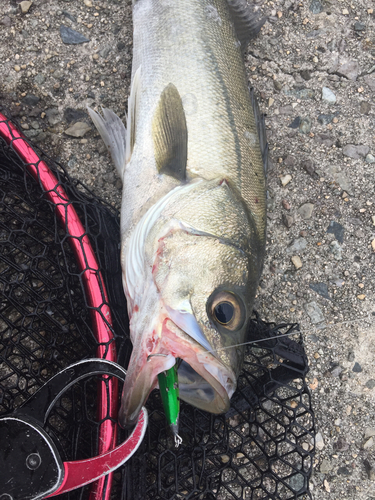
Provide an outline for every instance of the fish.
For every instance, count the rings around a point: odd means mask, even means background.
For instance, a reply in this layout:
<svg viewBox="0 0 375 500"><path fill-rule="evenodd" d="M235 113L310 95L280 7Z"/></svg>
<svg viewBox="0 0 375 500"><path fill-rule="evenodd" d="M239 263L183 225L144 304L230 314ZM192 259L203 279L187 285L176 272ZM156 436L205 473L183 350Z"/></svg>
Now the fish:
<svg viewBox="0 0 375 500"><path fill-rule="evenodd" d="M249 91L243 57L248 40L257 35L265 21L254 8L242 0L133 0L133 26L134 30L132 74L126 126L112 110L102 108L102 113L89 109L90 115L109 151L123 182L121 214L121 259L123 284L128 307L130 335L133 348L123 389L119 420L120 426L132 427L151 391L158 387L158 376L177 364L180 399L196 407L215 414L227 413L243 363L247 330L264 261L266 237L266 180L267 146L264 121L253 93Z"/></svg>

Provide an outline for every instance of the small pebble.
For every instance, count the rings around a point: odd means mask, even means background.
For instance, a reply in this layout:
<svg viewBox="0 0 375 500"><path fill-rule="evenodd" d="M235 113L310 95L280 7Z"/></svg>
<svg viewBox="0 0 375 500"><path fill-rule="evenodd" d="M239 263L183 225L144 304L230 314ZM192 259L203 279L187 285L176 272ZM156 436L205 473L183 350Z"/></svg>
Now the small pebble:
<svg viewBox="0 0 375 500"><path fill-rule="evenodd" d="M315 437L315 440L316 448L321 451L324 447L324 443L322 435L320 432L318 432Z"/></svg>
<svg viewBox="0 0 375 500"><path fill-rule="evenodd" d="M287 126L290 128L295 129L299 128L301 122L301 118L298 116Z"/></svg>
<svg viewBox="0 0 375 500"><path fill-rule="evenodd" d="M78 138L83 137L91 128L89 125L83 122L77 122L72 126L67 129L64 133L67 135Z"/></svg>
<svg viewBox="0 0 375 500"><path fill-rule="evenodd" d="M339 475L348 476L352 473L350 471L347 467L343 466L345 467L339 467L337 471L338 476Z"/></svg>
<svg viewBox="0 0 375 500"><path fill-rule="evenodd" d="M337 70L337 74L346 78L350 80L355 81L357 78L360 71L359 63L356 61L349 61L342 64L341 65Z"/></svg>
<svg viewBox="0 0 375 500"><path fill-rule="evenodd" d="M374 437L375 435L375 428L368 427L364 429L366 430L365 431L364 435L365 439L367 439L371 437Z"/></svg>
<svg viewBox="0 0 375 500"><path fill-rule="evenodd" d="M9 16L5 16L1 19L0 23L5 26L8 27L12 26L11 25L11 20Z"/></svg>
<svg viewBox="0 0 375 500"><path fill-rule="evenodd" d="M62 14L63 15L69 19L73 22L76 23L77 21L76 17L71 14L67 11L63 11Z"/></svg>
<svg viewBox="0 0 375 500"><path fill-rule="evenodd" d="M330 493L330 486L327 480L325 479L323 482L324 487L327 492Z"/></svg>
<svg viewBox="0 0 375 500"><path fill-rule="evenodd" d="M304 134L308 134L310 132L312 124L310 118L308 117L304 117L306 118L302 118L299 127L299 131Z"/></svg>
<svg viewBox="0 0 375 500"><path fill-rule="evenodd" d="M336 366L329 370L332 376L335 377L339 377L339 376L342 372L343 371L342 367L338 366Z"/></svg>
<svg viewBox="0 0 375 500"><path fill-rule="evenodd" d="M293 256L292 255L291 260L293 264L297 270L301 268L302 268L302 262L299 256Z"/></svg>
<svg viewBox="0 0 375 500"><path fill-rule="evenodd" d="M301 238L296 238L292 243L286 250L288 254L290 254L300 252L304 250L307 246L307 240L303 237L299 237Z"/></svg>
<svg viewBox="0 0 375 500"><path fill-rule="evenodd" d="M25 0L19 3L20 6L22 14L24 14L28 13L29 10L32 5L32 2L28 0Z"/></svg>
<svg viewBox="0 0 375 500"><path fill-rule="evenodd" d="M362 101L360 105L360 113L363 114L368 115L371 110L371 105L370 103L366 101Z"/></svg>
<svg viewBox="0 0 375 500"><path fill-rule="evenodd" d="M301 162L301 165L308 174L312 177L317 177L316 171L315 169L315 165L311 159L306 159Z"/></svg>
<svg viewBox="0 0 375 500"><path fill-rule="evenodd" d="M362 368L361 365L357 362L356 361L352 369L353 372L358 373L362 372Z"/></svg>
<svg viewBox="0 0 375 500"><path fill-rule="evenodd" d="M53 126L57 124L61 121L61 118L59 112L56 108L53 108L46 110L45 114L47 117L48 121L51 126Z"/></svg>
<svg viewBox="0 0 375 500"><path fill-rule="evenodd" d="M375 465L370 463L369 460L365 459L364 462L365 469L369 480L371 481L375 481ZM370 500L370 496L369 499L367 500Z"/></svg>
<svg viewBox="0 0 375 500"><path fill-rule="evenodd" d="M313 380L309 385L309 386L311 390L315 390L318 386L319 385L318 380L315 376Z"/></svg>
<svg viewBox="0 0 375 500"><path fill-rule="evenodd" d="M369 449L373 447L375 442L373 437L370 438L366 441L365 442L363 445L363 449L365 450Z"/></svg>
<svg viewBox="0 0 375 500"><path fill-rule="evenodd" d="M292 180L292 176L289 174L286 175L280 178L282 186L284 187Z"/></svg>
<svg viewBox="0 0 375 500"><path fill-rule="evenodd" d="M34 81L37 85L41 85L45 82L45 78L44 75L40 74L38 74L34 77Z"/></svg>
<svg viewBox="0 0 375 500"><path fill-rule="evenodd" d="M375 163L375 157L371 154L367 154L366 158L365 159L366 162L370 164Z"/></svg>
<svg viewBox="0 0 375 500"><path fill-rule="evenodd" d="M331 123L335 117L335 115L331 114L320 114L317 119L320 124L324 126L325 126Z"/></svg>
<svg viewBox="0 0 375 500"><path fill-rule="evenodd" d="M284 160L284 165L289 167L290 166L294 166L296 164L296 160L294 156L290 155L287 155Z"/></svg>
<svg viewBox="0 0 375 500"><path fill-rule="evenodd" d="M333 445L334 450L341 452L346 451L349 449L349 444L344 438L340 437L338 439Z"/></svg>
<svg viewBox="0 0 375 500"><path fill-rule="evenodd" d="M375 73L371 74L370 74L364 77L364 79L366 83L370 88L370 89L374 91L375 89Z"/></svg>
<svg viewBox="0 0 375 500"><path fill-rule="evenodd" d="M40 98L39 97L32 94L28 94L22 99L22 103L28 106L32 106L30 107L36 106L40 100Z"/></svg>
<svg viewBox="0 0 375 500"><path fill-rule="evenodd" d="M309 286L310 288L323 297L327 299L331 299L330 298L328 291L328 287L327 284L323 283L310 283Z"/></svg>
<svg viewBox="0 0 375 500"><path fill-rule="evenodd" d="M305 219L310 219L312 215L314 207L314 204L310 203L306 203L299 207L298 212L304 220Z"/></svg>
<svg viewBox="0 0 375 500"><path fill-rule="evenodd" d="M289 229L294 223L294 219L293 216L287 214L283 214L282 217L283 224Z"/></svg>
<svg viewBox="0 0 375 500"><path fill-rule="evenodd" d="M371 379L367 381L365 385L366 385L367 388L371 390L375 388L375 379Z"/></svg>
<svg viewBox="0 0 375 500"><path fill-rule="evenodd" d="M71 28L61 25L60 28L60 34L62 41L66 44L80 44L89 42L90 40L80 33L76 31Z"/></svg>
<svg viewBox="0 0 375 500"><path fill-rule="evenodd" d="M289 210L290 210L291 207L289 202L287 200L283 199L282 201L282 205L284 209Z"/></svg>
<svg viewBox="0 0 375 500"><path fill-rule="evenodd" d="M372 239L371 245L374 252L375 252L375 238L373 241Z"/></svg>
<svg viewBox="0 0 375 500"><path fill-rule="evenodd" d="M336 239L339 243L343 243L345 230L343 226L335 221L331 221L327 229L327 233L330 233L334 235Z"/></svg>
<svg viewBox="0 0 375 500"><path fill-rule="evenodd" d="M222 463L228 463L230 459L231 458L227 455L222 455L221 458Z"/></svg>
<svg viewBox="0 0 375 500"><path fill-rule="evenodd" d="M306 69L307 70L301 70L300 74L303 79L307 81L311 79L312 78L311 71Z"/></svg>
<svg viewBox="0 0 375 500"><path fill-rule="evenodd" d="M320 308L316 302L312 300L312 302L305 304L305 308L306 312L310 318L310 319L313 324L317 324L320 323L324 321L324 316Z"/></svg>
<svg viewBox="0 0 375 500"><path fill-rule="evenodd" d="M327 87L323 87L322 92L322 100L331 104L332 104L336 103L336 97L333 91Z"/></svg>
<svg viewBox="0 0 375 500"><path fill-rule="evenodd" d="M365 31L366 29L366 25L363 23L359 21L357 21L354 25L354 30L358 32Z"/></svg>
<svg viewBox="0 0 375 500"><path fill-rule="evenodd" d="M364 158L369 152L369 146L363 145L355 145L349 144L345 146L344 146L342 151L344 155L351 158L356 159Z"/></svg>
<svg viewBox="0 0 375 500"><path fill-rule="evenodd" d="M322 12L323 8L323 7L322 3L318 0L312 0L310 4L309 9L313 14L318 14Z"/></svg>
<svg viewBox="0 0 375 500"><path fill-rule="evenodd" d="M361 294L357 295L357 298L362 301L363 300L365 299L366 295L364 294ZM355 371L354 368L353 371Z"/></svg>
<svg viewBox="0 0 375 500"><path fill-rule="evenodd" d="M322 474L326 474L332 470L333 468L332 462L326 459L323 459L321 464L320 467L320 471Z"/></svg>
<svg viewBox="0 0 375 500"><path fill-rule="evenodd" d="M14 68L15 71L18 72L22 69L21 68L19 65L15 65Z"/></svg>

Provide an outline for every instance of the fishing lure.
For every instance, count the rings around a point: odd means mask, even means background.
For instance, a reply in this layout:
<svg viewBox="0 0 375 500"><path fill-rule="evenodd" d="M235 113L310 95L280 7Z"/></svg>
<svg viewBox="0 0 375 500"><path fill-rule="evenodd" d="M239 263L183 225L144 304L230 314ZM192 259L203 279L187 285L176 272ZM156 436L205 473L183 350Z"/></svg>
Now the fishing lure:
<svg viewBox="0 0 375 500"><path fill-rule="evenodd" d="M180 406L179 393L178 380L177 365L175 364L172 368L160 373L158 376L159 387L162 399L163 406L168 424L173 434L176 448L182 443L182 438L178 435L179 425L179 416Z"/></svg>

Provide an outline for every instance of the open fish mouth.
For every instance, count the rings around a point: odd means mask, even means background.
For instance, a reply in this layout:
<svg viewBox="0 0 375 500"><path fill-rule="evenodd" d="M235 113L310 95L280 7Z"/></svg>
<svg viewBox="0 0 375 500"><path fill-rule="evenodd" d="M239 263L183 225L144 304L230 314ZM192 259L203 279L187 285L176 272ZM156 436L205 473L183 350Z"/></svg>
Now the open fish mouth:
<svg viewBox="0 0 375 500"><path fill-rule="evenodd" d="M178 357L181 361L178 370L179 388L180 398L193 406L212 413L225 413L229 409L230 399L236 388L236 377L233 371L225 365L210 352L193 339L168 318L162 322L161 333L155 340L155 335L148 337L146 341L134 345L123 390L121 407L119 414L119 422L122 427L129 427L135 424L140 410L151 392L158 384L158 374L174 366Z"/></svg>

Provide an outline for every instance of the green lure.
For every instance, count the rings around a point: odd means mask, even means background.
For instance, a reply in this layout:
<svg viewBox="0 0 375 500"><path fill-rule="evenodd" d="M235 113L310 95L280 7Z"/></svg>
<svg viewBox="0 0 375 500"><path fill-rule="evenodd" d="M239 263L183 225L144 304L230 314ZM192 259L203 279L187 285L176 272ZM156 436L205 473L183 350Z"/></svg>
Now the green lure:
<svg viewBox="0 0 375 500"><path fill-rule="evenodd" d="M176 363L173 367L159 374L158 377L159 386L166 418L174 437L175 445L177 448L182 442L182 438L178 435L179 423L179 416L180 406L178 382L177 364Z"/></svg>

